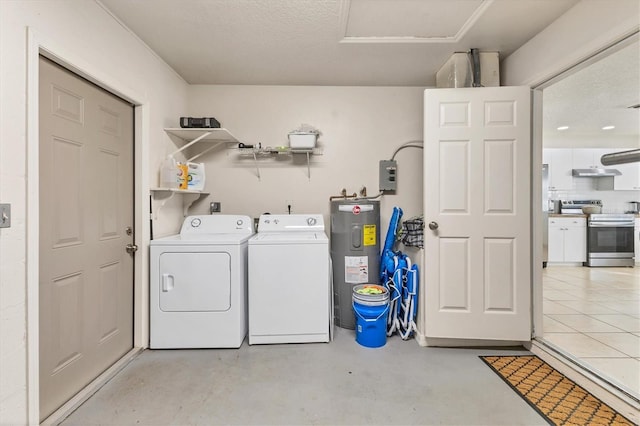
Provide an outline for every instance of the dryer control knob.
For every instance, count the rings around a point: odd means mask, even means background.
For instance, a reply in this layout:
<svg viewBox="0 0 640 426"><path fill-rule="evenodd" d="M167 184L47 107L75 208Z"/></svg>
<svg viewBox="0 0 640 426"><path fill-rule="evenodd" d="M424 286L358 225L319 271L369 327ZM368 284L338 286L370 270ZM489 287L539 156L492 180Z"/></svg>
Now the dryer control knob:
<svg viewBox="0 0 640 426"><path fill-rule="evenodd" d="M201 224L201 219L197 218L194 218L190 223L193 228L196 228L200 226Z"/></svg>
<svg viewBox="0 0 640 426"><path fill-rule="evenodd" d="M236 223L238 226L242 226L243 225L243 221L242 219L238 219Z"/></svg>
<svg viewBox="0 0 640 426"><path fill-rule="evenodd" d="M311 217L310 216L307 220L308 225L310 226L314 226L316 223L317 222L315 218Z"/></svg>

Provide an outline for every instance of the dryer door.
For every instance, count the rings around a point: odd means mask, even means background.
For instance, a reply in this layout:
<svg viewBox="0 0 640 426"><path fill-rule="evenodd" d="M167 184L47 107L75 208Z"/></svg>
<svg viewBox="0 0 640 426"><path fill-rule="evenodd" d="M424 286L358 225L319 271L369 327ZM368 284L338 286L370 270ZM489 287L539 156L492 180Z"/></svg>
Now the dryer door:
<svg viewBox="0 0 640 426"><path fill-rule="evenodd" d="M158 284L160 296L159 301L161 310L167 312L223 311L230 309L231 286L230 255L225 252L200 252L196 253L182 252L165 252L160 255L159 264L160 279Z"/></svg>

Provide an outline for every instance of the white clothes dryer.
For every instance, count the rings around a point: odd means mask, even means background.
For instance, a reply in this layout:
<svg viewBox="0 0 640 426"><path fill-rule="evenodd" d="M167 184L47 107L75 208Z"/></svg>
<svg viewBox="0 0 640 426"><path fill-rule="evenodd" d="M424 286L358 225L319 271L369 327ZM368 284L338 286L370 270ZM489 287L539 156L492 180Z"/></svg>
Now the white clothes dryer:
<svg viewBox="0 0 640 426"><path fill-rule="evenodd" d="M237 348L241 346L247 332L247 266L248 240L254 233L251 217L239 215L204 215L186 217L179 234L150 241L150 349L173 348Z"/></svg>
<svg viewBox="0 0 640 426"><path fill-rule="evenodd" d="M324 231L324 222L321 214L299 215L262 215L259 220L258 231L249 241L249 344L330 342L331 294L330 281L331 277L328 239Z"/></svg>

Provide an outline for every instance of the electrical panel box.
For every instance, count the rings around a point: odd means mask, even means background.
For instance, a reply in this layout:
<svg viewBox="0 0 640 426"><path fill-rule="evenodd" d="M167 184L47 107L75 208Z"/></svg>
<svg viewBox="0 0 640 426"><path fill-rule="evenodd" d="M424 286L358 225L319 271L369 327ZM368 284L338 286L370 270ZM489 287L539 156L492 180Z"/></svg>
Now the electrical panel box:
<svg viewBox="0 0 640 426"><path fill-rule="evenodd" d="M394 160L381 160L379 163L379 191L395 191L397 188L397 162Z"/></svg>

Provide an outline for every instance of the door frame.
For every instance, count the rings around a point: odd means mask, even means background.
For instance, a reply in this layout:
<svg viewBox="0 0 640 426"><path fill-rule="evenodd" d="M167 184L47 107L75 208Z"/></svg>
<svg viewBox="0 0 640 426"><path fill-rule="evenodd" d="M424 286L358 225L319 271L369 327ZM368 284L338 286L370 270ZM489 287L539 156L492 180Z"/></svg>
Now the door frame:
<svg viewBox="0 0 640 426"><path fill-rule="evenodd" d="M634 399L567 354L558 350L537 336L536 330L543 330L542 248L543 216L539 207L542 203L542 167L542 159L543 141L542 134L543 90L555 83L577 72L611 54L631 44L640 40L640 33L637 29L631 33L628 33L591 52L589 56L573 63L567 67L558 70L547 78L531 83L533 96L532 147L532 169L532 245L533 260L532 277L532 341L525 346L534 353L571 378L601 399L609 404L622 413L627 415L634 410Z"/></svg>
<svg viewBox="0 0 640 426"><path fill-rule="evenodd" d="M533 93L532 148L531 158L532 166L532 221L533 266L533 270L532 303L533 322L532 339L536 337L536 330L542 330L543 317L542 306L543 297L542 292L542 211L534 206L540 206L542 202L542 169L537 166L542 164L543 139L542 134L543 90L555 83L577 72L611 54L631 44L640 40L640 33L637 31L632 34L623 37L594 52L587 58L579 61L564 69L560 70L550 77L531 85Z"/></svg>
<svg viewBox="0 0 640 426"><path fill-rule="evenodd" d="M148 208L149 178L149 166L148 162L150 123L150 107L148 99L140 93L119 81L118 77L104 72L99 66L87 62L48 36L28 27L27 32L27 113L25 130L27 137L26 160L26 197L27 201L26 214L26 278L27 380L27 418L29 424L39 424L39 236L39 55L44 56L104 89L134 104L134 209L135 242L140 248L134 261L133 342L134 349L124 357L130 357L141 349L148 347L148 285L148 242L150 238L149 224L144 213Z"/></svg>

